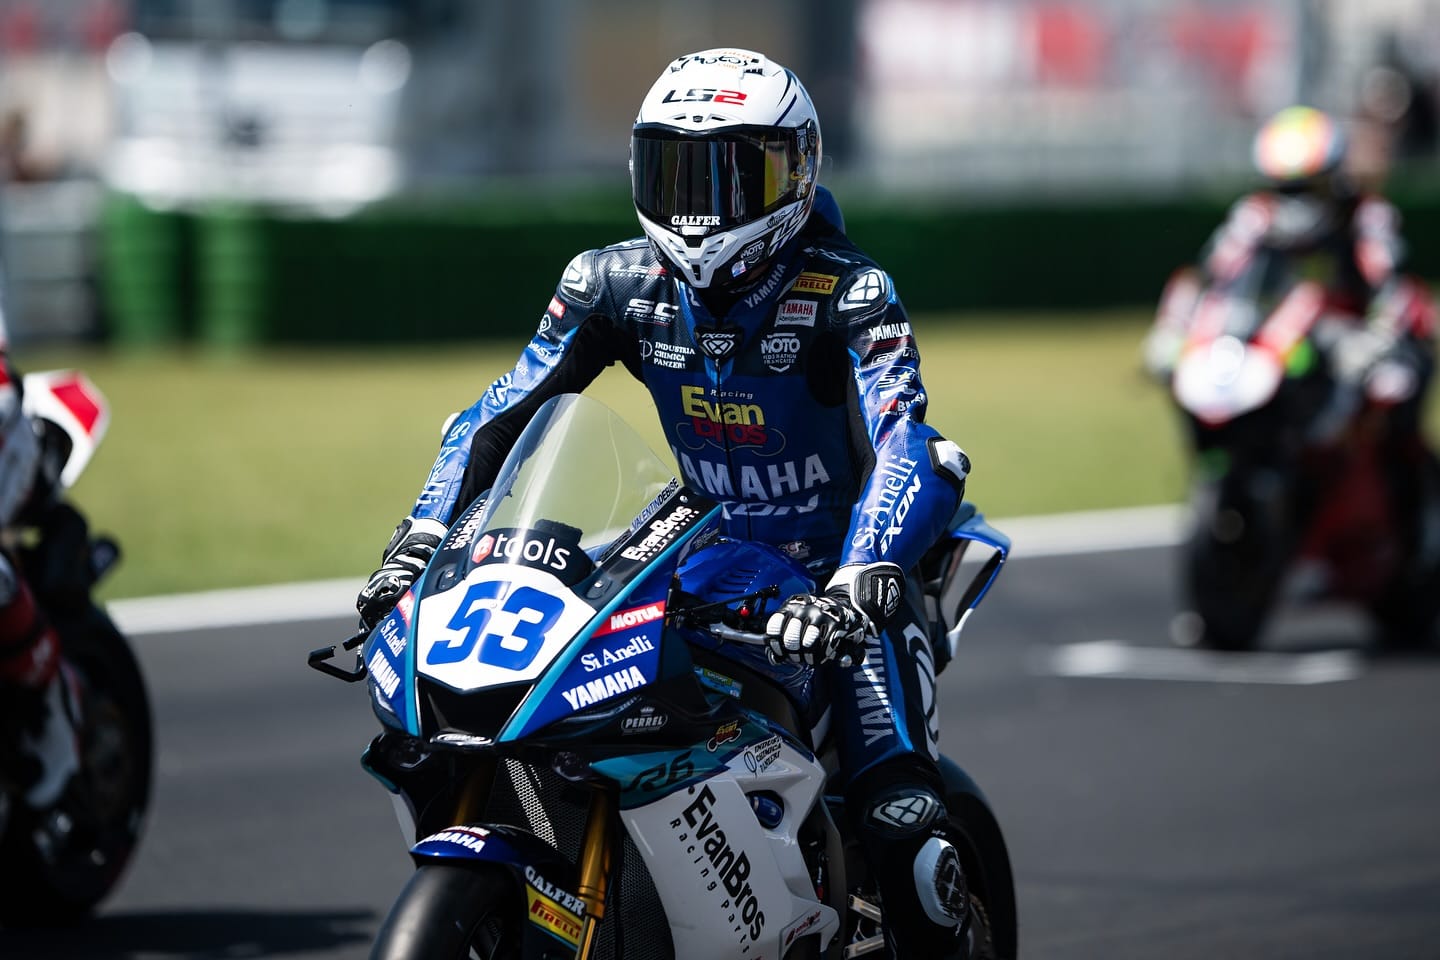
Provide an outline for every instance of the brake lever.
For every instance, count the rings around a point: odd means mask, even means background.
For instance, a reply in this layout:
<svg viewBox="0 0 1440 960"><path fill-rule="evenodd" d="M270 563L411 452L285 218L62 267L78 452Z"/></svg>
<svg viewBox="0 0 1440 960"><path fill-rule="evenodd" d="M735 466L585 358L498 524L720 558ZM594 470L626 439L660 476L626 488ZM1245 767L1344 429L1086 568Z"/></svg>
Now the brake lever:
<svg viewBox="0 0 1440 960"><path fill-rule="evenodd" d="M354 670L347 670L330 662L336 655L336 645L311 650L307 658L307 664L318 671L349 683L358 682L366 678L368 672L361 655L356 654L356 664ZM369 630L362 630L344 641L340 646L344 651L349 651L362 644L369 634Z"/></svg>
<svg viewBox="0 0 1440 960"><path fill-rule="evenodd" d="M718 621L711 621L703 618L713 613L730 614L739 613L729 608L734 604L747 605L778 596L780 591L778 585L771 585L753 593L731 598L698 604L675 611L672 622L678 625L688 622L704 625L713 622L726 622L723 617Z"/></svg>

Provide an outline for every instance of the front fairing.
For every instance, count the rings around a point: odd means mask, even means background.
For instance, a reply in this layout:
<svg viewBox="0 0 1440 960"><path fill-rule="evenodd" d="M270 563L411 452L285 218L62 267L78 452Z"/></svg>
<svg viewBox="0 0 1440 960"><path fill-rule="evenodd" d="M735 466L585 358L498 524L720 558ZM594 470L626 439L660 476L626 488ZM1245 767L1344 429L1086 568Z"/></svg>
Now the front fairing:
<svg viewBox="0 0 1440 960"><path fill-rule="evenodd" d="M566 716L619 700L670 673L661 659L665 606L674 567L697 533L713 528L719 506L680 487L670 471L614 413L595 401L569 394L545 404L521 436L487 497L471 506L452 527L421 579L368 638L364 654L377 714L383 723L427 740L441 738L492 743L520 738Z"/></svg>
<svg viewBox="0 0 1440 960"><path fill-rule="evenodd" d="M1268 448L1293 446L1286 438L1303 435L1326 404L1330 386L1327 365L1320 360L1316 331L1329 306L1326 290L1313 282L1295 282L1283 261L1270 256L1261 260L1262 265L1225 290L1210 289L1198 299L1186 342L1171 381L1176 404L1190 423L1197 451L1221 448L1249 460L1253 454L1264 460Z"/></svg>
<svg viewBox="0 0 1440 960"><path fill-rule="evenodd" d="M1173 386L1177 403L1200 422L1217 425L1226 423L1265 406L1274 396L1284 378L1284 369L1276 358L1251 346L1234 335L1224 335L1183 354L1175 370Z"/></svg>

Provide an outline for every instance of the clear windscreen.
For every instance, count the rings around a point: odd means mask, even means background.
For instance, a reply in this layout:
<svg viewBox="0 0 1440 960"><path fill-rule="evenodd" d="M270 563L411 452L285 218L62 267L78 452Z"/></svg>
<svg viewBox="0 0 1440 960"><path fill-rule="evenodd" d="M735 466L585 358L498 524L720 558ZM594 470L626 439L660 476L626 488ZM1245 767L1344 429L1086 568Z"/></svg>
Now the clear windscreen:
<svg viewBox="0 0 1440 960"><path fill-rule="evenodd" d="M1258 329L1264 320L1279 304L1294 286L1297 280L1292 259L1275 250L1261 247L1242 272L1226 286L1228 305L1224 332L1243 340L1248 340Z"/></svg>
<svg viewBox="0 0 1440 960"><path fill-rule="evenodd" d="M501 469L486 507L482 530L554 528L557 524L572 528L581 548L592 554L629 530L632 523L673 480L674 473L633 429L603 403L577 394L568 394L546 401L521 435Z"/></svg>

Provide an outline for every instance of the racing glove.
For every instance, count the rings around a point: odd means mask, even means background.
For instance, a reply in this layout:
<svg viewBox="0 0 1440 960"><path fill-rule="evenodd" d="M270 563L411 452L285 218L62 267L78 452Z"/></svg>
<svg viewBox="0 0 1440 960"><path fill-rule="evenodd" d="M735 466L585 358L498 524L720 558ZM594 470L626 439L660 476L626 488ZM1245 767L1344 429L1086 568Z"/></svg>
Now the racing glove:
<svg viewBox="0 0 1440 960"><path fill-rule="evenodd" d="M766 624L767 647L772 661L778 663L786 661L813 666L836 659L853 659L863 647L867 623L862 613L851 605L848 591L837 589L821 595L801 594L790 597Z"/></svg>
<svg viewBox="0 0 1440 960"><path fill-rule="evenodd" d="M1332 361L1334 372L1339 380L1348 385L1361 385L1379 362L1391 352L1395 343L1395 339L1369 327L1348 331L1334 346Z"/></svg>
<svg viewBox="0 0 1440 960"><path fill-rule="evenodd" d="M443 540L447 530L445 525L434 519L415 519L406 517L398 526L382 557L382 564L371 576L357 597L356 608L365 627L370 629L389 612L420 575Z"/></svg>
<svg viewBox="0 0 1440 960"><path fill-rule="evenodd" d="M1401 403L1413 395L1419 384L1418 360L1411 356L1404 339L1378 329L1376 323L1368 327L1350 332L1335 345L1333 353L1333 368L1337 378L1343 385L1360 391L1372 401L1383 404Z"/></svg>
<svg viewBox="0 0 1440 960"><path fill-rule="evenodd" d="M837 659L844 667L864 658L866 635L874 632L898 611L904 588L903 572L894 564L881 562L863 566L841 568L822 595L798 594L788 599L766 624L767 647L771 660L778 663L787 661L814 666Z"/></svg>

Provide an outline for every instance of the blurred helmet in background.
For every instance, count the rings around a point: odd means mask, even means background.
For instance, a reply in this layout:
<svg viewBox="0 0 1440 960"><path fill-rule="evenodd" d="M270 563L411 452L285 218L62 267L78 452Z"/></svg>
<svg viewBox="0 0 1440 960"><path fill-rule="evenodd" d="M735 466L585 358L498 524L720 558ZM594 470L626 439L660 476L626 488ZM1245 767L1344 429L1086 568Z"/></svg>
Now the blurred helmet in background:
<svg viewBox="0 0 1440 960"><path fill-rule="evenodd" d="M1281 246L1302 246L1318 242L1340 227L1354 195L1342 169L1349 144L1344 129L1332 116L1308 106L1292 106L1281 111L1264 124L1255 137L1252 160L1276 197L1269 238Z"/></svg>
<svg viewBox="0 0 1440 960"><path fill-rule="evenodd" d="M633 128L630 159L633 198L641 226L663 262L696 288L740 288L756 279L782 246L800 231L812 208L821 158L819 124L812 101L795 74L756 52L736 49L710 49L673 60L646 95Z"/></svg>

